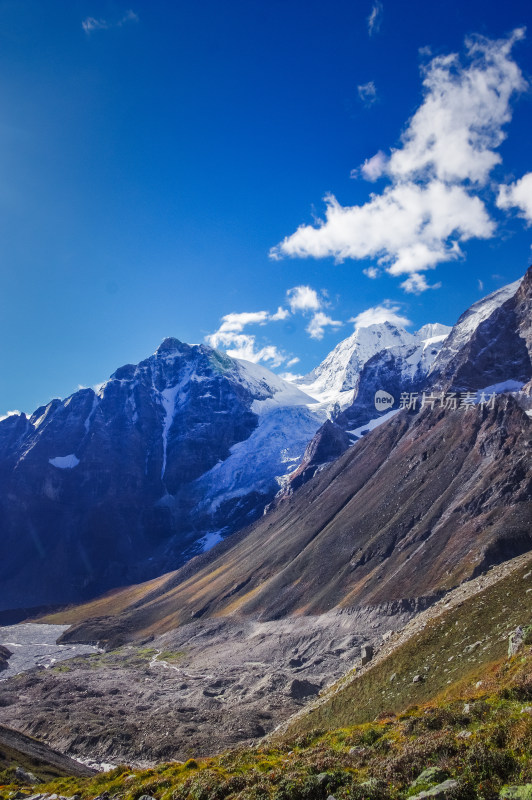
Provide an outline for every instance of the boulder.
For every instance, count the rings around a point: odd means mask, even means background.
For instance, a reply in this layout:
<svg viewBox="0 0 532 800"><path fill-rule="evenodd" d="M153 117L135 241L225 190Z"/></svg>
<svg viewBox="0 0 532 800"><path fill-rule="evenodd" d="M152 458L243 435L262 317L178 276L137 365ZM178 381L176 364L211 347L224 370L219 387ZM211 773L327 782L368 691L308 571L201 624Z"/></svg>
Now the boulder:
<svg viewBox="0 0 532 800"><path fill-rule="evenodd" d="M411 797L410 800L424 800L424 798L440 798L443 800L451 795L458 786L458 781L453 779L449 779L431 788Z"/></svg>
<svg viewBox="0 0 532 800"><path fill-rule="evenodd" d="M532 643L532 625L524 626L520 625L509 635L508 657L515 655L523 645L526 645Z"/></svg>
<svg viewBox="0 0 532 800"><path fill-rule="evenodd" d="M42 782L31 772L26 770L18 765L15 770L15 777L17 781L23 783L33 785L37 784Z"/></svg>
<svg viewBox="0 0 532 800"><path fill-rule="evenodd" d="M436 766L425 769L411 784L411 788L415 788L421 785L440 784L449 777L448 772Z"/></svg>
<svg viewBox="0 0 532 800"><path fill-rule="evenodd" d="M293 699L300 700L313 695L318 695L321 687L320 685L312 683L307 680L294 679L290 684L288 691L289 694Z"/></svg>

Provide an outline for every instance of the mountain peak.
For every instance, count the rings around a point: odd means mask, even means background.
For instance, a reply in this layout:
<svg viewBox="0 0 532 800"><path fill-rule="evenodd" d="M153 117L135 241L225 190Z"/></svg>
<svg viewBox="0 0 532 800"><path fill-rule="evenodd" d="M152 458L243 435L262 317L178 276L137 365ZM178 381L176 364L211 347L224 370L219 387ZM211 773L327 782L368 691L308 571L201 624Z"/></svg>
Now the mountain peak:
<svg viewBox="0 0 532 800"><path fill-rule="evenodd" d="M183 343L175 337L166 337L161 343L155 352L155 354L164 354L174 352L181 349L183 347Z"/></svg>
<svg viewBox="0 0 532 800"><path fill-rule="evenodd" d="M183 347L183 343L175 337L166 337L159 346L155 352L155 356L161 354L163 355L174 352L179 350Z"/></svg>

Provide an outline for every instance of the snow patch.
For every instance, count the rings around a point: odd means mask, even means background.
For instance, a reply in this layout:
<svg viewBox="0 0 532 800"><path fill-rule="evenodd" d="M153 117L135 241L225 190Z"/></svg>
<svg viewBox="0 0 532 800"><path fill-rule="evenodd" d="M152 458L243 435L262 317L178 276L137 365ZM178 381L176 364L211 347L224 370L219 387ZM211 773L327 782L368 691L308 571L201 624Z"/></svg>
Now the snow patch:
<svg viewBox="0 0 532 800"><path fill-rule="evenodd" d="M486 387L477 391L476 403L480 403L480 396L482 393L486 396L508 392L517 392L521 390L525 384L522 382L511 379Z"/></svg>
<svg viewBox="0 0 532 800"><path fill-rule="evenodd" d="M375 429L398 413L400 409L394 409L396 410L391 410L384 414L355 429L346 432L359 438L360 438L365 434Z"/></svg>
<svg viewBox="0 0 532 800"><path fill-rule="evenodd" d="M176 398L182 387L183 383L179 383L174 386L163 390L160 393L161 401L165 412L162 435L163 449L163 457L161 473L161 479L163 479L165 473L167 461L167 453L168 435L175 416L175 412Z"/></svg>
<svg viewBox="0 0 532 800"><path fill-rule="evenodd" d="M202 552L206 552L211 549L217 544L223 540L222 531L214 531L208 533L200 540L200 544L202 548Z"/></svg>
<svg viewBox="0 0 532 800"><path fill-rule="evenodd" d="M475 303L461 315L446 340L431 370L443 370L470 338L481 323L488 319L494 311L515 295L523 279L520 279L494 292Z"/></svg>
<svg viewBox="0 0 532 800"><path fill-rule="evenodd" d="M49 459L50 464L57 468L64 469L70 469L75 467L81 462L74 454L70 454L65 456L57 457Z"/></svg>
<svg viewBox="0 0 532 800"><path fill-rule="evenodd" d="M246 388L257 398L252 403L251 410L260 416L280 407L299 406L304 406L315 402L314 398L301 389L260 365L240 359L233 359L237 365L237 372L235 376L238 383Z"/></svg>
<svg viewBox="0 0 532 800"><path fill-rule="evenodd" d="M95 393L91 410L87 416L85 420L84 425L86 433L89 433L90 425L99 402L99 396Z"/></svg>

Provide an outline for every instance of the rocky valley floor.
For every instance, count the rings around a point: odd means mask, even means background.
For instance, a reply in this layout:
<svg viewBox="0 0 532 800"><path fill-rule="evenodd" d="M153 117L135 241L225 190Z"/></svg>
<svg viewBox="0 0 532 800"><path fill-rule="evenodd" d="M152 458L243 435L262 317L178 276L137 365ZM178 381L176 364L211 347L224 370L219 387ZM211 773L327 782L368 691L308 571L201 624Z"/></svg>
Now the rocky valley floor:
<svg viewBox="0 0 532 800"><path fill-rule="evenodd" d="M320 708L340 689L322 690L346 674L339 688L355 694L339 706L362 710L363 702L356 699L356 687L383 671L382 685L366 710L354 722L373 718L382 704L403 703L405 693L424 699L479 666L502 655L511 629L532 619L532 556L528 554L509 561L460 586L436 604L416 615L411 611L391 614L391 609L347 611L265 622L227 617L194 622L146 642L109 651L79 656L46 668L35 669L0 682L0 722L35 737L66 754L99 763L148 765L161 761L213 755L234 747L252 745L298 711L321 727L324 719ZM408 662L392 686L389 682L393 659L406 648ZM441 619L446 620L440 640L417 643ZM361 646L368 644L375 648L375 658L360 670ZM489 621L477 622L477 610L488 609ZM308 722L299 727L297 715L288 729L308 730ZM413 685L414 671L422 674L418 683ZM358 664L356 678L351 670Z"/></svg>
<svg viewBox="0 0 532 800"><path fill-rule="evenodd" d="M70 755L115 763L127 762L141 764L219 752L235 745L253 743L300 708L330 682L337 679L359 660L362 644L379 645L385 633L402 627L412 615L409 611L389 616L384 613L363 611L356 614L332 613L316 617L302 617L264 623L226 618L193 623L139 645L126 645L110 652L87 654L54 665L47 669L34 669L0 683L0 722L31 735Z"/></svg>

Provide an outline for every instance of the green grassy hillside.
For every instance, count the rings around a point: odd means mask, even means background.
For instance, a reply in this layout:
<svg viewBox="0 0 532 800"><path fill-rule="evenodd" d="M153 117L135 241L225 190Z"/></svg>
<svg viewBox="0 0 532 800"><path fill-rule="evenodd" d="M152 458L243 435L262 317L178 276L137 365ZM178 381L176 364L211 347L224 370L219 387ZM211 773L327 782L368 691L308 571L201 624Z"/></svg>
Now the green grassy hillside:
<svg viewBox="0 0 532 800"><path fill-rule="evenodd" d="M532 624L532 557L521 557L521 566L493 585L436 617L427 621L426 626L382 660L359 676L354 672L350 673L328 691L312 709L293 719L285 734L290 736L305 733L314 728L333 728L367 722L386 712L398 713L410 704L426 702L435 697L446 694L448 688L462 681L476 682L485 666L501 659L508 650L508 635L519 625Z"/></svg>

